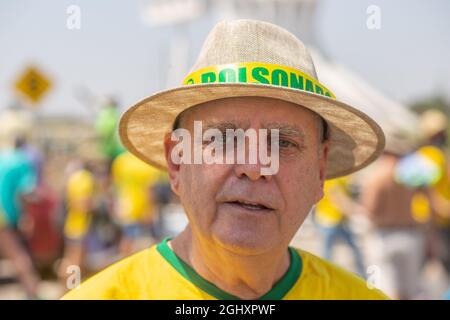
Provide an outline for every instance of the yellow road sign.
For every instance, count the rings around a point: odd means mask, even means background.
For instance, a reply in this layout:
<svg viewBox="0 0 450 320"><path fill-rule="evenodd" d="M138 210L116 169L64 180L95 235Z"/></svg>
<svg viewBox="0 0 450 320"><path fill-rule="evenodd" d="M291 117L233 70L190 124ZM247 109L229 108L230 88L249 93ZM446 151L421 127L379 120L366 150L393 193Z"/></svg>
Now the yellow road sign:
<svg viewBox="0 0 450 320"><path fill-rule="evenodd" d="M34 104L38 103L46 92L51 88L51 81L42 73L34 67L28 67L24 72L19 78L15 84L15 89L31 101L30 102Z"/></svg>

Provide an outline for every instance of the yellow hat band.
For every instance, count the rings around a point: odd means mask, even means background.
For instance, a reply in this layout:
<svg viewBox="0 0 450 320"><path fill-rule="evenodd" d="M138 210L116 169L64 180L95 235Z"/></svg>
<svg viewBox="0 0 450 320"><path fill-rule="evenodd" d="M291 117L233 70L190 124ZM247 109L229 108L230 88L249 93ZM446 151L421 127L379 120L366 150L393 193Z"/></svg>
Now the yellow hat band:
<svg viewBox="0 0 450 320"><path fill-rule="evenodd" d="M255 62L247 62L245 63L237 63L206 67L189 74L183 81L184 85L212 83L251 83L275 85L306 91L335 99L335 96L323 85L319 83L316 79L301 71L293 68L274 64Z"/></svg>

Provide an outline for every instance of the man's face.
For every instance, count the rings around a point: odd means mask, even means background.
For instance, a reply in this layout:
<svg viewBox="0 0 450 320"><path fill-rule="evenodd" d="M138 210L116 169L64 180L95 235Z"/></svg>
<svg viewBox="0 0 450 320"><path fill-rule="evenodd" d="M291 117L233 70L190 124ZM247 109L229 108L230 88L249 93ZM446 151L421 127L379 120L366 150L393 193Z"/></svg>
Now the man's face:
<svg viewBox="0 0 450 320"><path fill-rule="evenodd" d="M194 133L194 121L202 121L203 129L217 127L222 131L226 128L235 129L267 129L270 138L270 129L279 129L279 168L277 174L265 176L261 174L261 164L174 164L170 157L171 151L176 143L167 135L165 141L166 156L172 188L179 197L189 218L191 229L196 236L215 243L231 251L241 254L251 255L265 252L273 248L287 246L306 217L311 208L322 197L328 145L320 141L318 117L309 110L284 101L265 98L243 97L217 100L194 107L183 115L180 126Z"/></svg>

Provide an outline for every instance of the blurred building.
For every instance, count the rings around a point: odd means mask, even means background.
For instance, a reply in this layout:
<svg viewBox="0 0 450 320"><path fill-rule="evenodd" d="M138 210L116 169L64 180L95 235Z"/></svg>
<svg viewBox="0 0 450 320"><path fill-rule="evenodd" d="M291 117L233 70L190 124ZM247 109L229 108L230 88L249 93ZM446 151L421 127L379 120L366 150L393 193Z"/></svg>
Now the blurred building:
<svg viewBox="0 0 450 320"><path fill-rule="evenodd" d="M417 133L418 120L415 114L408 108L385 95L367 81L348 68L327 55L321 47L314 29L317 7L319 0L170 0L144 0L142 7L142 17L152 28L172 28L173 36L168 40L167 51L161 43L160 60L166 62L160 64L161 88L171 87L179 85L193 63L192 59L197 55L197 50L194 46L199 28L210 29L216 22L226 19L256 19L274 23L285 28L297 36L308 46L313 57L319 79L326 86L334 93L339 100L354 106L376 120L384 130L399 129L407 134L413 135Z"/></svg>
<svg viewBox="0 0 450 320"><path fill-rule="evenodd" d="M51 186L59 189L63 187L64 177L63 173L69 161L79 158L90 161L102 160L97 144L95 131L92 123L85 119L81 119L70 117L39 117L35 119L35 124L32 128L31 141L33 143L42 150L46 158L47 178Z"/></svg>

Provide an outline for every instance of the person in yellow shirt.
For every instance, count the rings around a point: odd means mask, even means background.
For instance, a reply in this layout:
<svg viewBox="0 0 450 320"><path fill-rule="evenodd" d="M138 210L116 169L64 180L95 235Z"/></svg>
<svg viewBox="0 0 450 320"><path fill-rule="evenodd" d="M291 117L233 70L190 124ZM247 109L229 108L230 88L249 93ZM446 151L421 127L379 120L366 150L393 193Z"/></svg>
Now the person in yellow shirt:
<svg viewBox="0 0 450 320"><path fill-rule="evenodd" d="M67 181L66 188L67 213L64 225L65 246L62 261L59 268L59 275L62 280L67 276L66 270L69 265L76 265L81 266L83 262L83 258L85 254L85 239L90 229L92 218L93 199L95 190L95 182L93 174L85 165L82 165L70 174Z"/></svg>
<svg viewBox="0 0 450 320"><path fill-rule="evenodd" d="M113 161L112 168L112 175L117 197L115 208L115 216L118 223L122 229L122 239L120 245L120 253L125 256L133 252L134 242L146 232L146 228L149 227L156 217L155 206L152 191L152 187L159 179L161 175L161 171L151 166L139 159L129 152L124 152Z"/></svg>
<svg viewBox="0 0 450 320"><path fill-rule="evenodd" d="M324 197L317 205L315 209L315 220L319 227L319 229L323 236L324 245L323 246L323 257L332 262L332 251L333 247L339 239L343 240L350 248L353 254L357 272L360 276L365 277L365 269L362 255L355 242L353 234L348 225L348 216L354 212L359 206L352 200L349 194L349 177L345 177L326 181L324 188Z"/></svg>
<svg viewBox="0 0 450 320"><path fill-rule="evenodd" d="M448 275L450 275L450 166L449 155L444 151L448 149L448 118L442 111L431 109L426 111L421 115L420 124L424 144L416 153L420 158L424 164L421 168L419 177L419 181L423 187L427 188L426 192L417 196L413 208L417 212L422 212L422 220L428 220L433 227L433 232L429 236L429 240L432 253L441 261L446 270Z"/></svg>
<svg viewBox="0 0 450 320"><path fill-rule="evenodd" d="M427 226L427 249L428 257L432 258L436 258L441 261L447 272L450 276L450 162L446 153L448 122L446 115L437 110L431 109L426 111L421 115L420 122L420 127L423 140L423 144L410 158L408 166L405 166L404 175L407 179L404 179L409 185L418 189L413 199L411 207L413 213L416 220Z"/></svg>
<svg viewBox="0 0 450 320"><path fill-rule="evenodd" d="M314 205L322 198L324 180L349 174L369 164L381 153L384 143L383 132L373 120L359 111L336 100L331 92L318 82L313 63L303 43L287 31L273 24L251 20L237 20L218 23L208 37L197 62L181 87L158 93L133 106L122 116L119 127L122 142L131 153L147 163L167 171L172 190L179 198L189 222L180 234L135 254L109 267L66 294L63 299L367 299L386 299L385 295L359 277L305 251L289 245Z"/></svg>
<svg viewBox="0 0 450 320"><path fill-rule="evenodd" d="M430 257L436 258L441 261L448 275L450 275L450 164L444 152L438 147L427 145L419 149L417 153L432 165L436 170L436 174L434 178L423 183L421 190L415 196L411 207L414 215L417 220L428 225L428 248Z"/></svg>
<svg viewBox="0 0 450 320"><path fill-rule="evenodd" d="M78 288L65 295L63 299L106 299L129 300L239 300L240 298L220 288L197 273L193 267L178 256L172 249L171 238L166 238L159 244L135 254L111 266L107 269L91 278ZM289 247L289 253L291 264L285 273L271 289L257 299L260 300L318 300L325 299L329 300L350 299L386 299L384 295L375 289L370 290L362 279L305 251Z"/></svg>

